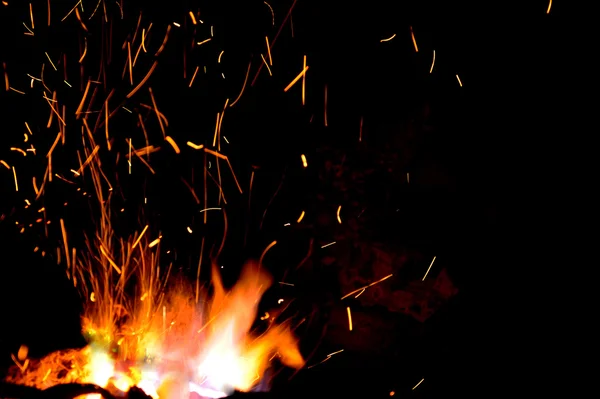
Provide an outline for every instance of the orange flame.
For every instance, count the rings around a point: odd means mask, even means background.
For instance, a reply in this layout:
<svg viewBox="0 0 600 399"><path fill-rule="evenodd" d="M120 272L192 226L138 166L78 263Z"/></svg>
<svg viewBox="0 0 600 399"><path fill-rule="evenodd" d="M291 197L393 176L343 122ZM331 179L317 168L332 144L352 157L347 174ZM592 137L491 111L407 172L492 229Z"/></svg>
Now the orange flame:
<svg viewBox="0 0 600 399"><path fill-rule="evenodd" d="M137 311L126 316L127 321L122 324L101 325L109 318L90 319L107 313L95 308L108 306L97 302L89 303L87 317L84 317L84 331L91 336L89 346L78 352L55 353L35 363L29 369L13 372L10 381L45 388L63 382L90 382L112 390L126 391L135 384L154 398L167 399L188 398L191 390L195 390L203 397L223 397L235 390L250 391L260 381L273 358L278 356L282 364L295 368L303 367L304 361L290 327L286 324L271 323L262 335L252 335L252 327L256 319L260 299L272 283L272 277L256 262L248 262L244 268L238 282L229 292L225 289L217 267L213 265L212 272L213 294L204 309L195 304L190 293L183 285L171 293L160 313L145 304L157 299L139 296ZM59 377L51 371L60 363L69 363L70 373Z"/></svg>

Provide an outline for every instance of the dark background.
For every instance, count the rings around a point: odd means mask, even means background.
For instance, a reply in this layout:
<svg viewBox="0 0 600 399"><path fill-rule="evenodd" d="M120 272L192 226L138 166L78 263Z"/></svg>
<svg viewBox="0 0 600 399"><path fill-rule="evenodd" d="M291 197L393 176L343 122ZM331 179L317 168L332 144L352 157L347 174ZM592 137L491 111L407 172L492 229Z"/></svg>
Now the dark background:
<svg viewBox="0 0 600 399"><path fill-rule="evenodd" d="M249 86L257 71L266 34L272 39L293 1L274 2L275 26L263 1L162 2L155 5L127 2L124 21L115 21L115 55L108 85L122 98L131 88L120 80L123 62L120 42L132 30L142 8L145 24L155 23L149 46L159 47L167 23L177 21L187 26L173 30L157 70L148 83L170 123L168 132L184 150L178 157L167 146L154 158L155 176L121 173L118 185L124 197L116 207L128 208L116 227L125 232L133 230L142 211L164 235L163 248L176 248L177 258L166 258L185 274L196 264L202 234L214 245L220 240L220 216L211 217L210 229L204 230L197 206L179 177L202 189L198 178L205 159L183 147L186 141L211 144L215 116L227 98L237 98L250 57L253 61L244 96L224 117L223 131L231 144L226 149L245 193L238 196L231 180L226 183L229 236L220 263L232 268L225 278L232 282L245 258L257 256L271 240L280 242L269 255L269 266L277 277L300 262L312 237L317 249L337 234L317 215L335 213L338 203L355 214L366 208L372 213L364 226L369 241L406 249L426 257L435 255L461 291L424 323L378 308L355 308L357 318L363 312L372 322L369 344L355 344L322 365L301 372L288 383L284 372L274 385L315 395L319 390L382 397L391 391L416 397L460 394L469 396L512 388L508 380L531 386L522 376L536 356L529 331L538 318L530 305L518 303L519 291L530 268L531 237L543 228L545 208L538 194L548 181L560 175L561 154L553 150L568 109L559 99L569 92L562 68L571 51L562 2L555 2L548 16L546 1L488 3L436 1L347 3L297 0L292 14L293 34L288 20L273 50L273 78L263 69L254 86ZM36 245L53 254L57 237L44 241L34 228L18 234L35 212L23 210L25 198L33 199L27 188L15 194L12 173L0 166L1 242L0 306L2 314L0 337L3 360L25 342L33 355L79 344L77 296L53 259L31 252ZM59 93L73 113L80 99L75 36L83 34L74 17L58 22L72 6L57 4L51 30L45 26L45 2L32 2L39 13L35 39L21 34L29 20L27 4L0 6L0 61L6 63L13 87L26 91L30 84L25 72L37 76L45 54L72 53L72 95L63 87ZM283 295L297 298L297 313L310 315L311 323L300 331L305 355L319 345L309 365L342 348L339 343L367 340L336 329L335 316L347 306L333 300L341 296L337 272L319 263L323 255L315 255L310 267L291 273L298 281L292 293L275 289L265 300ZM44 160L26 163L9 147L22 146L23 120L43 130L48 116L47 104L33 93L26 96L1 91L2 135L0 158L17 167L18 174L43 173ZM47 206L56 229L60 216L74 229L90 228L82 195L54 182L37 208ZM213 41L188 56L187 79L182 79L182 51L191 30L187 13L191 8L216 27ZM347 155L351 175L375 169L362 187L364 193L350 197L327 179L328 162L337 163ZM307 77L307 106L301 107L299 83L286 94L282 89L298 74L305 53L310 67ZM121 112L111 122L111 134L124 138L136 126ZM186 88L195 65L205 65L214 74L198 75L192 90ZM99 50L89 47L89 76L96 74ZM149 56L136 67L134 82L139 81L153 62ZM304 210L308 209L304 227L283 228ZM323 122L325 84L328 89L328 127ZM247 189L252 169L256 171L250 207ZM143 88L133 100L149 103L147 91ZM161 136L155 119L150 133L157 141ZM197 27L196 39L210 35L205 27ZM35 131L47 135L47 150L57 132ZM411 25L420 51L415 53L410 34ZM361 116L363 120L363 143L357 143ZM308 157L309 169L302 169L299 155ZM46 79L59 81L46 64ZM429 73L433 49L437 57L433 73ZM96 19L88 23L91 32L100 29ZM151 204L139 210L142 197L147 196ZM58 159L56 169L74 164ZM213 60L224 49L222 66ZM410 390L423 376L426 380L414 391ZM393 41L379 42L395 33ZM184 230L191 224L194 236Z"/></svg>

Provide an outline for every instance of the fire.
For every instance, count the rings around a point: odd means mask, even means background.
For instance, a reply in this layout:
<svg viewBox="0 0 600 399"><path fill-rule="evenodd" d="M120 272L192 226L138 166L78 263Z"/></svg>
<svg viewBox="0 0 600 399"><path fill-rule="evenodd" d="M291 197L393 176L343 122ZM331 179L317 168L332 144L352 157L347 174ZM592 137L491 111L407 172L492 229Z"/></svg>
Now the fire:
<svg viewBox="0 0 600 399"><path fill-rule="evenodd" d="M248 262L245 267L237 284L228 292L223 285L217 267L213 266L213 292L206 305L196 304L190 290L182 284L161 303L160 312L147 305L152 298L156 304L158 298L138 297L138 306L132 305L129 310L119 305L110 309L110 301L88 302L83 320L83 328L90 344L83 349L54 353L36 362L24 371L14 370L10 381L42 388L65 382L84 382L93 383L111 390L126 392L133 386L137 386L154 398L187 398L193 390L202 397L223 397L235 391L251 391L261 379L271 360L277 356L285 366L301 368L304 363L291 330L286 324L268 326L266 332L259 335L252 334L252 327L256 319L259 301L272 282L270 275L256 262ZM117 317L107 324L106 314L113 312Z"/></svg>

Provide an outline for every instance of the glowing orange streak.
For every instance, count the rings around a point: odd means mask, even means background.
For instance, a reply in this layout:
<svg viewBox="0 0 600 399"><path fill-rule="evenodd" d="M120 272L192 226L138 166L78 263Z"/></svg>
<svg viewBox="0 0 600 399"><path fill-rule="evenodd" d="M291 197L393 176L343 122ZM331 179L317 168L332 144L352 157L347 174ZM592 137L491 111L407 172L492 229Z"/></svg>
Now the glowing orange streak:
<svg viewBox="0 0 600 399"><path fill-rule="evenodd" d="M303 77L309 68L309 66L305 66L298 76L292 80L284 90L284 92L286 92L299 80Z"/></svg>
<svg viewBox="0 0 600 399"><path fill-rule="evenodd" d="M415 37L412 26L410 27L411 35L412 39L415 50L416 53L417 51L417 54L419 50L418 49L417 43Z"/></svg>
<svg viewBox="0 0 600 399"><path fill-rule="evenodd" d="M3 62L4 76L5 86L5 90L8 91L10 90L10 86L8 74L6 68L6 63Z"/></svg>
<svg viewBox="0 0 600 399"><path fill-rule="evenodd" d="M105 107L104 105L105 111L105 136L108 150L110 151L111 149L111 144L109 138L109 128L108 124L109 120L108 101L108 98L105 102Z"/></svg>
<svg viewBox="0 0 600 399"><path fill-rule="evenodd" d="M347 311L349 327L349 331L351 331L353 330L353 326L352 319L351 311L350 307L347 307Z"/></svg>
<svg viewBox="0 0 600 399"><path fill-rule="evenodd" d="M100 147L101 146L97 145L96 146L92 152L88 157L81 167L78 169L77 173L81 173L84 168L91 162L93 158L97 153L99 151Z"/></svg>
<svg viewBox="0 0 600 399"><path fill-rule="evenodd" d="M300 223L303 219L305 215L305 211L302 211L302 212L298 219L297 218L297 223Z"/></svg>
<svg viewBox="0 0 600 399"><path fill-rule="evenodd" d="M62 133L58 133L53 144L50 149L46 156L47 158L51 157L51 155L59 141L62 135Z"/></svg>
<svg viewBox="0 0 600 399"><path fill-rule="evenodd" d="M35 29L34 20L34 18L32 9L32 5L33 4L29 3L29 7L30 15L31 25L32 29Z"/></svg>
<svg viewBox="0 0 600 399"><path fill-rule="evenodd" d="M157 52L156 51L155 57L157 57L161 54L165 47L169 37L170 32L172 28L170 24L169 26L168 24L167 29L165 36L161 45Z"/></svg>
<svg viewBox="0 0 600 399"><path fill-rule="evenodd" d="M433 70L435 64L436 54L434 49L433 52L433 57L432 62L429 73L431 74Z"/></svg>
<svg viewBox="0 0 600 399"><path fill-rule="evenodd" d="M204 151L213 155L219 158L226 160L234 178L237 187L241 194L243 191L236 176L232 166L228 157L217 152L204 147Z"/></svg>
<svg viewBox="0 0 600 399"><path fill-rule="evenodd" d="M130 42L127 42L128 58L128 65L130 80L130 84L133 85L132 65L131 49Z"/></svg>
<svg viewBox="0 0 600 399"><path fill-rule="evenodd" d="M149 90L153 106L153 108L156 114L159 121L159 125L164 138L166 134L165 129L161 116L161 114L158 110L154 95L153 94L152 88L149 88Z"/></svg>
<svg viewBox="0 0 600 399"><path fill-rule="evenodd" d="M247 81L249 74L251 66L251 62L250 60L248 67L244 81L242 88L238 96L230 105L230 107L233 107L238 101L241 97L243 93L246 86Z"/></svg>
<svg viewBox="0 0 600 399"><path fill-rule="evenodd" d="M8 169L10 170L11 168L4 160L0 160L0 164L4 166Z"/></svg>
<svg viewBox="0 0 600 399"><path fill-rule="evenodd" d="M181 179L184 183L188 189L189 189L197 204L200 204L200 201L195 192L192 186L182 177Z"/></svg>
<svg viewBox="0 0 600 399"><path fill-rule="evenodd" d="M545 13L549 14L552 6L552 0L550 0L548 5L547 12Z"/></svg>
<svg viewBox="0 0 600 399"><path fill-rule="evenodd" d="M51 13L50 0L48 0L47 3L47 26L50 27L51 25Z"/></svg>
<svg viewBox="0 0 600 399"><path fill-rule="evenodd" d="M76 115L77 115L81 114L86 98L88 94L91 82L89 79L81 101L76 111Z"/></svg>
<svg viewBox="0 0 600 399"><path fill-rule="evenodd" d="M267 49L268 53L269 63L272 67L272 59L270 47L269 43L268 36L265 36Z"/></svg>
<svg viewBox="0 0 600 399"><path fill-rule="evenodd" d="M102 254L108 261L118 274L122 274L122 272L121 270L113 260L109 257L105 251L103 246L100 243L100 250Z"/></svg>
<svg viewBox="0 0 600 399"><path fill-rule="evenodd" d="M262 265L263 263L264 258L266 254L271 248L277 244L277 241L274 241L268 245L262 253L259 259L259 265Z"/></svg>
<svg viewBox="0 0 600 399"><path fill-rule="evenodd" d="M139 153L139 151L135 150L135 149L132 145L132 147L134 150L133 152L144 165L149 169L152 174L155 174L155 172L151 166L143 159ZM131 147L131 141L128 141L128 143ZM131 162L131 159L128 160ZM146 153L148 153L147 150Z"/></svg>
<svg viewBox="0 0 600 399"><path fill-rule="evenodd" d="M342 300L358 292L366 289L387 279L388 279L393 276L393 274L389 274L389 275L384 277L381 279L367 285L363 287L357 289L347 294L341 298Z"/></svg>
<svg viewBox="0 0 600 399"><path fill-rule="evenodd" d="M154 71L157 65L158 61L155 61L150 69L146 75L138 85L128 94L127 94L126 98L131 98L147 81L150 77Z"/></svg>
<svg viewBox="0 0 600 399"><path fill-rule="evenodd" d="M170 136L166 136L165 139L172 147L174 150L176 154L178 154L180 153L180 149L178 145L176 143Z"/></svg>
<svg viewBox="0 0 600 399"><path fill-rule="evenodd" d="M198 145L193 143L189 141L186 144L190 147L196 150L199 150L204 148L204 145Z"/></svg>
<svg viewBox="0 0 600 399"><path fill-rule="evenodd" d="M27 155L25 151L19 148L13 147L10 148L11 151L15 151L19 152L24 156L26 156Z"/></svg>
<svg viewBox="0 0 600 399"><path fill-rule="evenodd" d="M270 50L268 51L271 51L288 19L290 18L293 10L298 0L294 0L292 4L280 26L269 48ZM253 87L262 69L262 63L255 75L251 84Z"/></svg>
<svg viewBox="0 0 600 399"><path fill-rule="evenodd" d="M13 165L12 170L14 177L15 187L15 191L19 192L17 191L19 191L18 185L18 182L15 168L14 167Z"/></svg>
<svg viewBox="0 0 600 399"><path fill-rule="evenodd" d="M337 210L337 215L336 213L337 219L339 224L342 224L342 221L340 215L341 210L342 206L340 205Z"/></svg>
<svg viewBox="0 0 600 399"><path fill-rule="evenodd" d="M195 79L197 73L199 69L199 66L197 66L191 79L188 87L191 88Z"/></svg>
<svg viewBox="0 0 600 399"><path fill-rule="evenodd" d="M263 55L262 53L261 56L261 57L264 63L267 68L269 75L272 76L272 72Z"/></svg>
<svg viewBox="0 0 600 399"><path fill-rule="evenodd" d="M302 77L302 104L304 107L305 103L305 98L306 80L306 74L304 73ZM304 55L303 60L303 66L305 72L307 70L306 59L306 55Z"/></svg>
<svg viewBox="0 0 600 399"><path fill-rule="evenodd" d="M146 225L140 234L140 235L136 240L132 246L132 250L136 248L136 247L147 230L149 226L150 225Z"/></svg>
<svg viewBox="0 0 600 399"><path fill-rule="evenodd" d="M396 37L396 33L395 33L390 37L385 39L381 39L380 42L386 42L391 40Z"/></svg>
<svg viewBox="0 0 600 399"><path fill-rule="evenodd" d="M65 251L65 255L67 263L67 267L69 267L70 269L71 264L69 252L67 237L66 229L65 228L64 220L61 217L60 222L60 223L62 234L64 247Z"/></svg>
<svg viewBox="0 0 600 399"><path fill-rule="evenodd" d="M56 110L53 104L50 99L47 98L44 93L44 98L45 98L54 114L55 114L63 125L64 126L66 126L66 124L64 120Z"/></svg>

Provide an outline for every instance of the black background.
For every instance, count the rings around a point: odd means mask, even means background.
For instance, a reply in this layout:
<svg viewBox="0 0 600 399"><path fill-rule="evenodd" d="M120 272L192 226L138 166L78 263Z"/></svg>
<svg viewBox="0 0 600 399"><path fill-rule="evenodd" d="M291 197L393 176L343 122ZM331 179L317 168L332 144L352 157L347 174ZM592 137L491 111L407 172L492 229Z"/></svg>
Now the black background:
<svg viewBox="0 0 600 399"><path fill-rule="evenodd" d="M223 32L207 52L224 48L224 72L234 82L225 84L212 77L199 82L201 90L183 90L187 82L181 79L181 37L175 28L159 64L160 77L149 80L176 141L211 142L215 113L221 109L226 97L236 97L250 57L254 53L248 85L239 105L225 116L224 128L232 146L227 150L243 187L248 187L251 167L258 167L253 211L246 210L247 197L231 195L228 215L232 226L222 262L237 265L249 256L256 256L274 238L285 244L290 252L273 254L284 266L302 258L307 244L290 245L316 232L284 233L279 226L315 200L318 171L325 157L318 149L332 147L345 151L355 147L362 115L364 140L372 148L382 148L403 134L410 122L427 120L435 129L419 139L419 152L410 155L411 188L399 190L387 208L410 207L411 222L397 228L384 213L376 227L383 236L399 236L442 251L462 293L423 326L393 318L388 321L398 329L394 355L346 354L300 374L288 384L282 376L275 385L310 394L344 392L382 397L390 391L421 397L488 392L511 388L505 381L520 381L534 356L528 329L537 319L517 305L517 293L530 264L531 237L538 231L545 207L539 203L539 189L557 175L561 163L553 145L568 109L558 98L568 91L563 69L570 52L566 12L558 1L546 15L547 2L382 1L349 3L298 0L293 11L294 38L287 22L274 49L273 79L262 71L255 87L248 87L257 70L265 34L272 38L292 2L275 5L275 28L262 1L171 2L141 5L129 1L128 32L140 8L155 25L154 40L161 41L166 23L185 20L188 10L197 8ZM15 193L11 173L2 170L0 207L7 220L0 222L2 257L0 262L1 354L4 360L24 342L36 354L79 344L77 296L52 260L31 252L40 241L36 235L19 234L14 221L19 219L24 195ZM144 211L157 216L157 225L178 251L176 265L184 271L196 262L187 259L197 255L198 237L189 238L179 220L189 219L195 204L174 175L192 179L189 170L202 164L191 156L157 155L161 169L147 187L147 195L159 204ZM79 53L67 41L77 23L59 25L62 9L52 21L57 30L32 40L21 33L29 11L12 3L0 8L2 35L0 61L6 62L13 84L26 89L29 79L15 78L23 71L36 75L45 51ZM0 160L16 156L7 149L22 142L23 120L36 121L36 109L14 92L0 92L3 142ZM305 53L309 62L307 108L300 105L299 85L284 95L282 88L298 74ZM330 285L306 283L295 295L318 307L316 290L326 297ZM256 227L284 172L289 182L259 232ZM440 167L444 178L436 184L419 183L419 173L429 161ZM128 198L141 198L139 181L126 177L120 183ZM62 210L54 215L85 227L77 212ZM56 204L68 199L76 203L76 193L55 189ZM328 127L323 126L323 85L328 87ZM308 354L320 334L309 331L303 345ZM318 358L339 349L330 341L318 349ZM302 152L316 166L304 172L298 160ZM112 84L126 94L129 86L119 82L121 61ZM413 27L420 52L414 53L409 27ZM126 123L116 118L112 129L131 129ZM390 182L384 179L373 184L374 193ZM429 73L433 48L437 51L435 69ZM247 224L252 226L248 245L243 245ZM151 63L139 65L138 82ZM424 376L426 381L416 390L410 388ZM386 43L379 41L395 33L397 37ZM39 118L45 124L47 107ZM459 87L455 74L460 76L464 87ZM315 279L329 279L324 271Z"/></svg>

